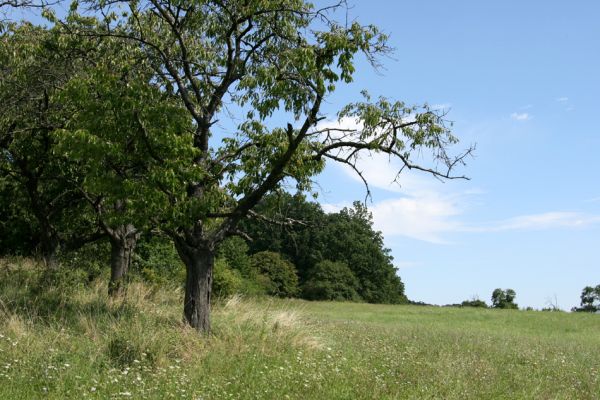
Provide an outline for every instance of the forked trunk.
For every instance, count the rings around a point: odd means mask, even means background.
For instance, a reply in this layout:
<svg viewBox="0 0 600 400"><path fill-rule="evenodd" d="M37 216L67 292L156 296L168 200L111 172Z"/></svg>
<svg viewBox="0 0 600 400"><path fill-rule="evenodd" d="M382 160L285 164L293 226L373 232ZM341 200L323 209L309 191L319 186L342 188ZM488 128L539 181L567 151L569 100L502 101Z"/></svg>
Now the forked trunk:
<svg viewBox="0 0 600 400"><path fill-rule="evenodd" d="M210 312L210 308L212 285L212 277L214 262L214 251L209 249L192 249L188 248L184 249L178 246L179 253L186 266L186 279L184 303L184 317L189 324L198 331L206 334L210 333L211 325Z"/></svg>
<svg viewBox="0 0 600 400"><path fill-rule="evenodd" d="M116 296L122 294L124 290L128 272L131 263L131 259L137 242L138 236L137 234L126 234L120 235L110 235L111 251L111 275L109 283L108 292L110 296ZM124 228L123 231L128 232Z"/></svg>

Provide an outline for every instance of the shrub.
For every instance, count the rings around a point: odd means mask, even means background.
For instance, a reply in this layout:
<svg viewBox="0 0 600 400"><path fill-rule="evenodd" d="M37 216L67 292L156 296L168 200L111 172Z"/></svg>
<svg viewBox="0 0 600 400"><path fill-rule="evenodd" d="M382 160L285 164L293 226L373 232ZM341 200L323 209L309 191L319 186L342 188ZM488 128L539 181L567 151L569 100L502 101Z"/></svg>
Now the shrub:
<svg viewBox="0 0 600 400"><path fill-rule="evenodd" d="M138 273L142 278L146 282L157 285L163 285L168 283L180 285L185 281L185 268L171 240L165 237L152 235L141 238L138 243L133 257L132 268L133 272Z"/></svg>
<svg viewBox="0 0 600 400"><path fill-rule="evenodd" d="M251 264L250 257L248 254L248 246L242 238L235 236L229 238L222 242L218 249L217 257L225 259L229 267L240 272L243 276L248 277L251 273Z"/></svg>
<svg viewBox="0 0 600 400"><path fill-rule="evenodd" d="M107 240L101 240L96 242L87 244L76 250L59 254L60 266L58 270L69 271L58 273L70 275L71 279L75 279L74 275L78 275L81 280L79 283L90 282L108 272L110 263L110 246ZM74 281L66 281L68 285L74 284ZM63 277L57 277L64 282Z"/></svg>
<svg viewBox="0 0 600 400"><path fill-rule="evenodd" d="M485 301L478 299L473 299L471 300L466 300L461 303L462 308L463 307L469 307L484 308L488 308L488 306Z"/></svg>
<svg viewBox="0 0 600 400"><path fill-rule="evenodd" d="M216 297L229 297L242 291L243 284L243 280L240 272L229 267L228 262L224 259L216 259L213 271L213 292Z"/></svg>
<svg viewBox="0 0 600 400"><path fill-rule="evenodd" d="M259 282L261 281L266 293L273 296L284 297L292 297L298 294L299 290L298 285L298 279L294 265L282 258L280 254L268 251L264 251L254 254L251 258L251 267L262 276L257 277Z"/></svg>
<svg viewBox="0 0 600 400"><path fill-rule="evenodd" d="M309 272L307 281L303 287L303 296L308 299L313 300L357 300L360 298L357 292L359 285L358 280L348 266L342 262L335 262L326 260L316 264Z"/></svg>

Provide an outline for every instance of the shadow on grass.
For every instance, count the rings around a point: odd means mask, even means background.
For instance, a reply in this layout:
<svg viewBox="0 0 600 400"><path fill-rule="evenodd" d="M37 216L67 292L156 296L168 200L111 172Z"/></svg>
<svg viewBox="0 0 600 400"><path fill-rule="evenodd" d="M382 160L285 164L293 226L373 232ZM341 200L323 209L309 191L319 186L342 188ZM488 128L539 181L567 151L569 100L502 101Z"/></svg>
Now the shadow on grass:
<svg viewBox="0 0 600 400"><path fill-rule="evenodd" d="M107 279L103 277L90 281L84 271L63 269L49 270L39 266L31 265L25 266L18 264L0 268L0 314L10 315L14 314L26 319L48 325L66 325L75 326L77 321L83 316L88 316L98 321L116 321L124 319L130 319L144 312L144 302L137 301L140 297L139 293L130 300L127 293L114 298L109 297L107 293L107 286L103 281ZM163 322L172 322L170 318L163 317ZM150 291L141 295L151 295Z"/></svg>

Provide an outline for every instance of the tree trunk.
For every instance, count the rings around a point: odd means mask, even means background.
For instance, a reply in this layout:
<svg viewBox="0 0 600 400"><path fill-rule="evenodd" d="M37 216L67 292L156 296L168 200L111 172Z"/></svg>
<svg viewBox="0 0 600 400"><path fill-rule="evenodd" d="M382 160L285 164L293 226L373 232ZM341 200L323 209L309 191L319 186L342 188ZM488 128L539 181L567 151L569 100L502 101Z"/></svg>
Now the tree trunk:
<svg viewBox="0 0 600 400"><path fill-rule="evenodd" d="M53 270L58 268L58 260L57 255L60 245L59 239L48 230L43 232L40 245L41 249L41 253L45 265L48 269Z"/></svg>
<svg viewBox="0 0 600 400"><path fill-rule="evenodd" d="M211 329L210 308L212 285L212 277L214 262L214 250L191 248L184 245L178 245L177 248L180 255L186 266L186 278L184 302L184 317L189 324L198 331L205 334L209 334Z"/></svg>
<svg viewBox="0 0 600 400"><path fill-rule="evenodd" d="M136 246L139 235L129 227L120 227L112 232L114 233L109 236L111 245L111 275L108 288L108 292L110 296L117 296L123 293L125 286L125 282L130 265L132 256Z"/></svg>

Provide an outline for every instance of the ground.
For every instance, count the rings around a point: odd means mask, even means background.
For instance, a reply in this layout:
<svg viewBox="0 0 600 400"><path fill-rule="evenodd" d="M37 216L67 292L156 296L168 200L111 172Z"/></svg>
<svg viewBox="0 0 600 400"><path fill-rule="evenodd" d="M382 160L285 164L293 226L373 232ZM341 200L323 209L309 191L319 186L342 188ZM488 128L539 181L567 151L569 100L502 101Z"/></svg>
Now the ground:
<svg viewBox="0 0 600 400"><path fill-rule="evenodd" d="M600 315L576 313L380 305L247 298L235 297L218 301L214 307L214 330L210 337L201 337L182 323L181 290L177 288L155 288L139 282L130 285L125 299L107 299L105 282L99 280L84 286L39 288L39 276L31 266L6 266L0 278L0 399L109 399L113 398L178 399L481 399L600 399Z"/></svg>

